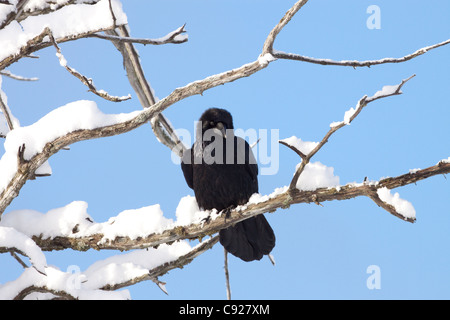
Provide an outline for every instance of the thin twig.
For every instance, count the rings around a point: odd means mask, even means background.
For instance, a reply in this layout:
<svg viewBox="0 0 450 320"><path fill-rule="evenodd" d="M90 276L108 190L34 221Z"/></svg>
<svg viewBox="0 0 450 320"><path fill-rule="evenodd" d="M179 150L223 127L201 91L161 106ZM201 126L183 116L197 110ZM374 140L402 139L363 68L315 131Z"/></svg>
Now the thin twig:
<svg viewBox="0 0 450 320"><path fill-rule="evenodd" d="M408 78L401 81L400 85L397 85L396 90L383 93L383 91L378 92L374 95L370 97L365 96L360 99L357 104L356 109L352 112L348 118L331 126L329 130L315 148L306 155L299 150L298 150L293 146L289 145L284 142L280 141L280 143L287 146L296 152L302 159L302 160L294 175L293 179L291 181L289 188L291 192L297 188L297 183L300 176L309 162L312 157L326 144L331 136L337 131L343 127L349 124L359 115L363 108L367 106L369 103L379 99L395 95L401 94L401 89L405 83L414 77L416 75L413 75Z"/></svg>
<svg viewBox="0 0 450 320"><path fill-rule="evenodd" d="M109 9L112 17L113 23L113 29L115 29L117 27L116 22L117 20L112 7L112 3L111 0L109 0Z"/></svg>
<svg viewBox="0 0 450 320"><path fill-rule="evenodd" d="M88 87L90 91L99 96L109 101L115 102L119 102L124 101L131 99L131 95L126 96L122 97L112 96L103 90L97 90L93 83L92 79L88 78L67 65L67 61L62 54L60 49L50 30L49 33L49 37L54 47L56 48L58 57L61 65L74 76L79 79L82 83Z"/></svg>
<svg viewBox="0 0 450 320"><path fill-rule="evenodd" d="M408 61L421 55L431 50L445 45L450 44L450 39L449 39L442 42L419 49L412 53L407 55L400 58L385 58L377 60L368 60L364 61L350 60L335 61L330 59L321 59L304 56L298 54L292 53L288 53L280 51L275 51L271 54L276 58L281 59L301 61L315 64L326 65L340 66L363 67L369 67L375 65L390 63L400 63Z"/></svg>
<svg viewBox="0 0 450 320"><path fill-rule="evenodd" d="M10 251L11 256L17 261L18 261L21 266L25 269L29 267L23 262L23 261L14 251Z"/></svg>
<svg viewBox="0 0 450 320"><path fill-rule="evenodd" d="M4 71L0 71L0 75L2 75L11 78L15 80L24 81L36 81L40 79L36 77L29 78L17 75L16 75L12 73L8 70L2 70Z"/></svg>
<svg viewBox="0 0 450 320"><path fill-rule="evenodd" d="M8 126L10 130L10 131L14 129L14 125L13 125L12 121L8 108L3 101L3 100L0 93L0 108L3 114L4 115L7 122Z"/></svg>
<svg viewBox="0 0 450 320"><path fill-rule="evenodd" d="M138 38L134 38L127 36L105 35L97 33L91 34L86 37L93 37L107 40L116 41L127 43L137 43L146 45L148 44L152 45L175 44L180 44L188 41L188 37L182 34L186 32L185 28L185 24L181 27L180 27L163 37L158 39Z"/></svg>
<svg viewBox="0 0 450 320"><path fill-rule="evenodd" d="M299 155L302 159L303 160L307 158L307 156L301 151L294 146L289 144L286 142L282 140L279 140L279 143L285 146L286 146Z"/></svg>
<svg viewBox="0 0 450 320"><path fill-rule="evenodd" d="M261 55L269 54L273 54L273 45L276 38L279 33L293 17L309 0L300 0L295 3L285 14L279 22L271 31L265 41L262 51Z"/></svg>

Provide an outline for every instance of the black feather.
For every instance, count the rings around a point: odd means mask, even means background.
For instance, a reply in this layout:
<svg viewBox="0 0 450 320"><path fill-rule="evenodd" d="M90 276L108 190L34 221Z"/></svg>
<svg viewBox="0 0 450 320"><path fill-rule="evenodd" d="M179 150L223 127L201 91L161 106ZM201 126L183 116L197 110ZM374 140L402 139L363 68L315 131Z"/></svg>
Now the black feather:
<svg viewBox="0 0 450 320"><path fill-rule="evenodd" d="M220 211L247 203L251 195L258 192L258 166L248 143L241 138L234 136L232 115L224 109L213 108L205 111L200 118L197 129L196 140L192 147L184 153L181 165L184 176L189 187L193 189L199 207L206 210L216 209ZM260 260L264 255L269 254L275 245L275 236L273 231L263 214L239 222L234 226L221 230L219 234L221 243L229 252L245 261Z"/></svg>

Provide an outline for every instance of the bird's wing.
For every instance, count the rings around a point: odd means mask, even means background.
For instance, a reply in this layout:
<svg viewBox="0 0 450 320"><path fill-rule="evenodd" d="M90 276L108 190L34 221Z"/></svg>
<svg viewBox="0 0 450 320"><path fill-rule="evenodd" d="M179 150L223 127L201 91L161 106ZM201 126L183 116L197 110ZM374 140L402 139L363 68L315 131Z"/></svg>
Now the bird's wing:
<svg viewBox="0 0 450 320"><path fill-rule="evenodd" d="M181 167L186 181L189 187L193 189L193 156L192 147L191 149L187 149L183 154L181 161Z"/></svg>
<svg viewBox="0 0 450 320"><path fill-rule="evenodd" d="M239 137L235 137L235 146L236 150L235 155L235 159L236 163L241 163L242 159L245 159L244 163L245 163L246 170L250 176L257 190L258 188L257 184L258 166L250 145L243 139Z"/></svg>

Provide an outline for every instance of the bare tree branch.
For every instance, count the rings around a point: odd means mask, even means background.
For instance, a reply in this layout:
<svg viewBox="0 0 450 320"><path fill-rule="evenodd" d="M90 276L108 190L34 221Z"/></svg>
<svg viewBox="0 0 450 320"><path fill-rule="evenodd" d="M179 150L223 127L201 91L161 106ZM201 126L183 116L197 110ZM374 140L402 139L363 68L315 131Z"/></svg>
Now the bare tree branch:
<svg viewBox="0 0 450 320"><path fill-rule="evenodd" d="M292 53L287 53L279 51L276 51L272 53L275 58L281 59L301 61L311 63L323 65L345 66L358 67L369 67L375 65L390 63L400 63L405 62L424 54L429 51L436 48L446 45L450 43L450 39L449 39L442 42L419 49L412 53L407 55L400 58L385 58L377 60L368 60L364 61L348 60L336 61L328 59L319 59L300 55Z"/></svg>
<svg viewBox="0 0 450 320"><path fill-rule="evenodd" d="M11 116L7 107L3 101L3 100L0 93L0 109L5 117L6 120L10 131L14 129L14 126L11 119Z"/></svg>
<svg viewBox="0 0 450 320"><path fill-rule="evenodd" d="M25 269L25 268L29 268L28 267L16 253L17 252L11 251L10 252L11 256Z"/></svg>
<svg viewBox="0 0 450 320"><path fill-rule="evenodd" d="M36 77L29 78L17 75L16 75L12 73L8 70L3 70L5 71L0 71L0 75L5 76L11 78L15 80L24 81L36 81L40 79Z"/></svg>
<svg viewBox="0 0 450 320"><path fill-rule="evenodd" d="M61 65L70 73L81 81L85 85L89 88L89 91L107 100L114 102L118 102L125 101L131 99L131 94L123 97L112 96L103 90L97 90L93 83L92 79L88 78L69 66L68 65L66 60L62 54L60 49L50 30L49 32L49 37L53 45L57 51L57 55Z"/></svg>
<svg viewBox="0 0 450 320"><path fill-rule="evenodd" d="M148 44L152 45L175 44L180 44L188 41L188 37L186 35L182 35L186 32L185 29L185 24L161 38L157 39L134 38L127 36L104 35L96 33L94 34L88 35L88 37L93 37L107 40L123 42L130 43L137 43L146 45Z"/></svg>
<svg viewBox="0 0 450 320"><path fill-rule="evenodd" d="M273 54L273 45L275 40L277 36L280 32L293 17L309 0L300 0L295 3L285 14L279 22L271 31L265 41L262 51L262 55L269 54Z"/></svg>
<svg viewBox="0 0 450 320"><path fill-rule="evenodd" d="M123 56L124 66L127 72L128 80L135 91L143 108L148 108L156 103L156 99L149 83L145 76L139 57L132 43L121 43L123 42L113 40L112 42ZM180 158L185 149L185 148L175 133L173 128L163 114L161 113L151 119L151 123L153 131L158 140L172 150L179 150L178 153ZM106 33L112 35L116 38L120 32L121 38L129 38L129 32L124 26L118 27L118 32L115 30L106 31Z"/></svg>

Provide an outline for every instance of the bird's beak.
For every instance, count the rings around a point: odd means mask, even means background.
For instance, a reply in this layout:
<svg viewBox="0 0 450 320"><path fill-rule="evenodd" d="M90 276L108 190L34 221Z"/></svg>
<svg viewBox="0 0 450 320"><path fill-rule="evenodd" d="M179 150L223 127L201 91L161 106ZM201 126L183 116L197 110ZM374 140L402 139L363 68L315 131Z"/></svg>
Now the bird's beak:
<svg viewBox="0 0 450 320"><path fill-rule="evenodd" d="M214 129L216 133L220 134L222 136L225 138L226 138L226 130L224 125L220 122L219 122Z"/></svg>

